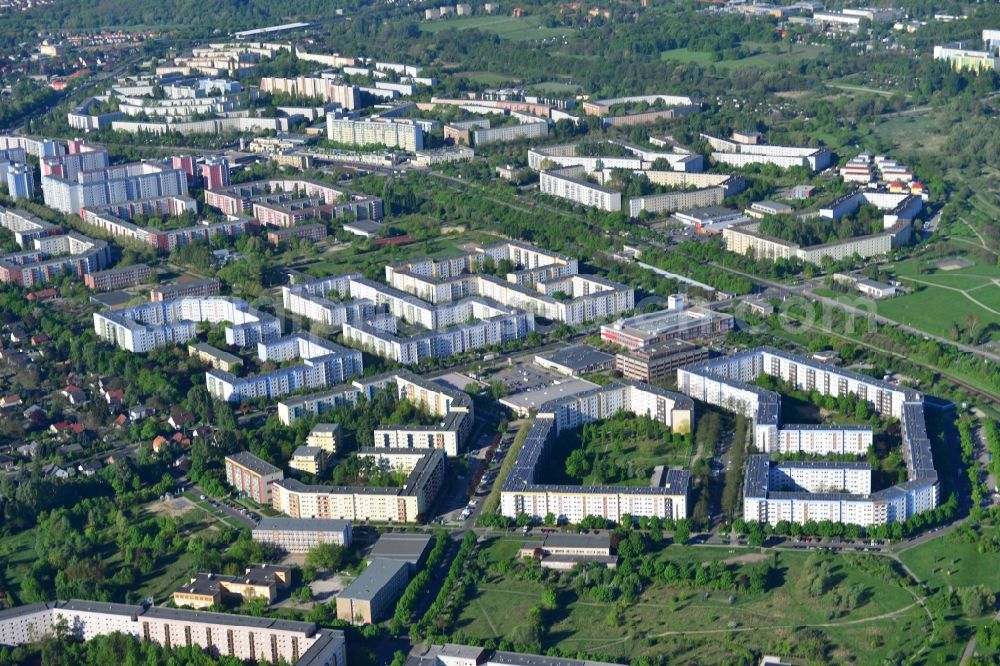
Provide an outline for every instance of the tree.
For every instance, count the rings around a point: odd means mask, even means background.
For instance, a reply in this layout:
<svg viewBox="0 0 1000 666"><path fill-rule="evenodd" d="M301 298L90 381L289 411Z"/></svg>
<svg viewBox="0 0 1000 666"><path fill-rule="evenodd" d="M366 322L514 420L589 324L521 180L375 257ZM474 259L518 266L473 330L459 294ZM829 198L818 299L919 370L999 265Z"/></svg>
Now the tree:
<svg viewBox="0 0 1000 666"><path fill-rule="evenodd" d="M582 449L576 449L568 456L565 462L565 471L568 476L578 479L583 479L590 473L591 469L590 463Z"/></svg>
<svg viewBox="0 0 1000 666"><path fill-rule="evenodd" d="M331 544L320 544L309 550L306 557L305 564L309 567L331 571L337 571L342 568L346 559L346 549L342 546Z"/></svg>

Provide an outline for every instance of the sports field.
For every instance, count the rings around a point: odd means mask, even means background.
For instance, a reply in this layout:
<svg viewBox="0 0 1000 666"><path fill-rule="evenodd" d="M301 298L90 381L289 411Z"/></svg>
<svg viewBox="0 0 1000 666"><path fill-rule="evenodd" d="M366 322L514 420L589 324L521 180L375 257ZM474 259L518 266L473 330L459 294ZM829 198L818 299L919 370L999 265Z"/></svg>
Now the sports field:
<svg viewBox="0 0 1000 666"><path fill-rule="evenodd" d="M420 31L428 33L437 33L449 30L459 30L476 29L497 35L501 38L516 41L531 41L567 35L573 32L573 28L549 28L542 26L540 18L535 16L520 17L502 16L473 16L420 23Z"/></svg>
<svg viewBox="0 0 1000 666"><path fill-rule="evenodd" d="M901 664L896 660L919 651L924 645L930 619L909 589L899 586L899 574L887 573L882 559L866 555L827 556L830 569L829 587L823 594L811 594L802 584L810 554L789 551L778 554L778 565L769 589L762 593L721 591L698 587L677 588L653 582L634 603L617 609L615 603L595 601L588 593L575 593L571 573L560 576L554 584L559 596L559 607L544 616L541 649L555 648L573 655L578 652L618 659L651 656L672 663L732 663L747 649L796 657L809 657L810 643L819 643L826 659L815 663ZM488 576L459 608L455 631L479 641L513 636L538 603L545 585L553 586L553 576L545 584L510 574ZM670 546L651 556L682 565L718 560L747 565L771 557L752 549ZM515 556L520 540L496 541L486 549L491 562ZM931 645L929 653L939 657L931 663L945 663L959 655L964 644ZM854 609L837 608L832 599L852 588L861 593Z"/></svg>

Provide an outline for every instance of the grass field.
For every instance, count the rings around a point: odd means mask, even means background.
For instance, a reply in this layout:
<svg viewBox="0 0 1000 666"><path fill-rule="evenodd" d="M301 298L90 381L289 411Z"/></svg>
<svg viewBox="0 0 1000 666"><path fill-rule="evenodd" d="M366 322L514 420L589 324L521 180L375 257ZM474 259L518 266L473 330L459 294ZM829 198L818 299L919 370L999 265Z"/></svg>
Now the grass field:
<svg viewBox="0 0 1000 666"><path fill-rule="evenodd" d="M420 28L422 32L434 34L449 30L460 30L477 29L487 33L495 34L501 38L516 41L531 41L567 35L574 31L570 28L549 28L542 26L540 17L530 16L517 18L508 16L473 16L420 23Z"/></svg>
<svg viewBox="0 0 1000 666"><path fill-rule="evenodd" d="M516 82L519 80L510 75L491 72L457 72L455 75L469 79L470 81L487 85L499 85L511 82Z"/></svg>
<svg viewBox="0 0 1000 666"><path fill-rule="evenodd" d="M881 122L874 126L875 133L880 137L890 142L899 149L900 153L914 152L937 151L943 149L948 134L941 132L942 125L939 118L933 113L923 113L903 116L896 116Z"/></svg>
<svg viewBox="0 0 1000 666"><path fill-rule="evenodd" d="M747 44L759 53L737 60L730 60L712 61L712 52L693 51L686 48L675 49L661 53L661 60L695 64L705 68L712 64L718 68L749 67L772 67L779 64L792 63L814 58L828 51L829 47L798 44L793 45L790 52L785 44L781 46L782 52L774 54L770 52L771 45L757 44Z"/></svg>
<svg viewBox="0 0 1000 666"><path fill-rule="evenodd" d="M739 652L748 648L768 653L797 643L793 637L804 630L816 632L827 642L828 663L878 664L916 653L923 645L928 617L909 590L874 573L860 556L846 555L832 558L832 577L836 590L856 585L865 588L859 604L853 611L831 612L830 592L818 597L807 593L797 582L804 575L808 553L782 552L779 556L777 585L762 594L671 587L657 582L646 589L637 602L624 608L624 621L615 627L607 618L615 605L577 596L569 586L559 585L560 608L545 615L542 649L556 647L564 651L633 660L646 654L672 663L730 663ZM495 575L482 582L459 610L455 632L482 640L509 637L539 601L544 584ZM749 561L770 557L749 549L669 546L653 556L682 564L714 560ZM490 562L515 555L521 540L496 540L485 549ZM961 645L941 646L942 657L958 654ZM793 651L785 656L805 657Z"/></svg>
<svg viewBox="0 0 1000 666"><path fill-rule="evenodd" d="M966 325L966 318L973 315L979 318L990 339L1000 339L1000 267L988 264L969 254L953 243L961 258L972 265L952 270L941 270L936 259L914 258L892 265L888 268L913 289L912 293L877 302L877 314L936 335L950 337L953 323L964 329Z"/></svg>
<svg viewBox="0 0 1000 666"><path fill-rule="evenodd" d="M546 93L558 95L563 94L567 94L574 95L581 92L582 88L578 85L559 81L548 81L527 86L529 90L536 93Z"/></svg>
<svg viewBox="0 0 1000 666"><path fill-rule="evenodd" d="M357 271L369 275L383 276L384 265L419 257L442 257L461 253L459 244L479 242L493 242L497 238L486 234L463 234L420 241L400 246L392 246L360 252L353 248L345 248L325 254L322 259L304 264L292 266L297 270L319 277Z"/></svg>

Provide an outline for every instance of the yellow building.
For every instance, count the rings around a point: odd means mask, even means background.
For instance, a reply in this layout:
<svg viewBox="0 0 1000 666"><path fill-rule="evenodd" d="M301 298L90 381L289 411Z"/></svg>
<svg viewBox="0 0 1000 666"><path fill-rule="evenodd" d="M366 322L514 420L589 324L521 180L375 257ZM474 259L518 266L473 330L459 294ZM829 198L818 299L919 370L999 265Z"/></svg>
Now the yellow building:
<svg viewBox="0 0 1000 666"><path fill-rule="evenodd" d="M301 446L295 449L289 462L289 467L296 470L314 475L318 475L325 469L327 453L325 449L314 446Z"/></svg>
<svg viewBox="0 0 1000 666"><path fill-rule="evenodd" d="M342 440L342 429L340 424L332 423L317 423L311 431L306 441L307 446L320 448L330 454L335 454Z"/></svg>
<svg viewBox="0 0 1000 666"><path fill-rule="evenodd" d="M212 573L200 573L193 577L187 585L173 593L173 601L178 606L203 609L222 604L228 598L236 597L242 600L252 598L264 598L269 605L276 599L278 590L287 587L291 579L291 570L287 567L262 564L250 566L242 576L221 575Z"/></svg>

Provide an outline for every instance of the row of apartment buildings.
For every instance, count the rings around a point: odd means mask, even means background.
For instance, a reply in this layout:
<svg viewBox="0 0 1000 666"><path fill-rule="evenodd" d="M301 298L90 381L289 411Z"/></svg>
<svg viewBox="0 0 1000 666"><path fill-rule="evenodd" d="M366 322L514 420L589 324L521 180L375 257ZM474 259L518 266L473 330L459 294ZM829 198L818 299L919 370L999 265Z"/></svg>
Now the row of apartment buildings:
<svg viewBox="0 0 1000 666"><path fill-rule="evenodd" d="M701 138L710 144L713 150L712 157L716 162L739 167L760 164L769 164L782 168L802 167L814 172L823 171L833 164L833 154L826 148L779 146L722 139L701 133Z"/></svg>
<svg viewBox="0 0 1000 666"><path fill-rule="evenodd" d="M346 666L346 643L343 631L318 628L314 623L162 607L79 600L34 603L0 611L0 646L18 646L32 644L43 638L55 636L60 625L67 627L72 638L83 641L117 632L141 641L151 641L166 647L196 646L215 657L231 657L244 661L294 664L298 666Z"/></svg>
<svg viewBox="0 0 1000 666"><path fill-rule="evenodd" d="M575 325L634 309L634 291L624 285L591 275L579 275L576 260L523 243L512 241L475 248L471 254L435 259L427 258L386 266L385 271L386 282L393 287L435 305L475 296L497 302L503 306L526 311L538 316ZM507 260L517 268L503 280L480 272L488 258L496 263Z"/></svg>
<svg viewBox="0 0 1000 666"><path fill-rule="evenodd" d="M539 521L551 512L559 520L578 522L590 514L618 522L623 514L676 519L687 518L690 472L657 467L648 487L555 485L542 483L537 476L559 433L591 421L609 418L621 411L647 416L667 425L676 433L690 432L694 423L694 402L688 397L636 382L623 382L600 387L542 405L502 489L500 506L502 515L514 518L523 513Z"/></svg>
<svg viewBox="0 0 1000 666"><path fill-rule="evenodd" d="M471 398L463 392L453 391L433 382L424 379L408 371L398 371L372 377L356 378L349 384L336 387L328 391L287 398L278 403L278 418L285 426L304 416L318 416L329 410L342 405L354 406L361 398L370 399L380 390L394 390L399 399L406 399L441 420L432 426L394 425L379 425L374 432L373 442L376 449L438 449L454 457L462 450L473 426L473 407Z"/></svg>
<svg viewBox="0 0 1000 666"><path fill-rule="evenodd" d="M766 347L762 347L678 370L678 390L697 399L743 415L752 420L754 445L764 453L863 454L872 446L871 428L805 425L782 425L780 395L750 384L763 373L791 383L796 389L836 397L848 394L872 404L877 413L900 420L907 481L873 493L860 467L839 463L817 466L812 463L786 462L776 466L767 455L749 457L744 487L744 518L774 524L783 519L798 522L828 520L868 526L907 520L914 515L938 506L938 479L925 426L923 397L919 392Z"/></svg>
<svg viewBox="0 0 1000 666"><path fill-rule="evenodd" d="M842 197L819 211L821 217L836 220L853 213L863 204L869 204L886 211L883 218L884 231L878 233L810 246L802 246L796 243L765 235L759 232L760 222L756 220L732 225L722 230L728 251L740 254L753 254L756 258L773 260L798 258L802 261L819 265L826 259L837 261L849 258L857 254L864 258L888 254L893 249L907 245L912 239L912 223L924 209L922 197L906 193L894 193L877 190L862 190Z"/></svg>
<svg viewBox="0 0 1000 666"><path fill-rule="evenodd" d="M105 268L110 262L110 249L106 241L93 239L74 232L54 234L49 233L53 227L48 225L40 228L38 235L23 232L19 234L28 249L0 256L0 283L10 283L25 287L31 287L48 283L67 273L82 279ZM0 218L5 226L18 215L12 211L6 211ZM59 226L54 228L61 232Z"/></svg>
<svg viewBox="0 0 1000 666"><path fill-rule="evenodd" d="M384 213L382 200L378 197L356 194L321 183L304 179L274 178L266 180L249 182L216 189L207 189L205 193L206 205L230 216L239 216L251 214L263 225L288 229L307 219L321 219L330 220L350 215L357 220L382 220Z"/></svg>

